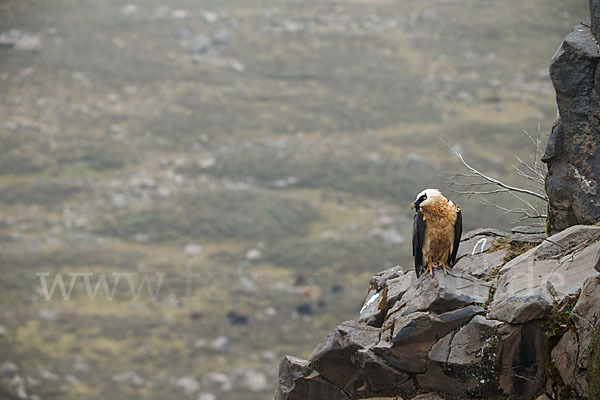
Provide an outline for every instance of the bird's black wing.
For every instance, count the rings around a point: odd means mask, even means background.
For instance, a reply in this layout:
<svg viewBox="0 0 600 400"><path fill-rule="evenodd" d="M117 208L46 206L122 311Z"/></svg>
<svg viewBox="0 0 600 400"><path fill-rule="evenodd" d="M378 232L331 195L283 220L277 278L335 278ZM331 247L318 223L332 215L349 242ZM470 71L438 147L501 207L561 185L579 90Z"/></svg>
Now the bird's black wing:
<svg viewBox="0 0 600 400"><path fill-rule="evenodd" d="M426 222L423 218L423 214L421 211L417 211L414 217L413 226L413 236L412 240L413 250L413 255L415 263L415 270L417 278L419 277L423 270L423 256L422 249L424 241L425 230L426 226Z"/></svg>
<svg viewBox="0 0 600 400"><path fill-rule="evenodd" d="M460 207L456 206L457 208L457 214L456 221L454 227L454 235L453 248L452 252L449 257L448 264L450 265L455 262L458 250L460 243L462 232L462 215Z"/></svg>

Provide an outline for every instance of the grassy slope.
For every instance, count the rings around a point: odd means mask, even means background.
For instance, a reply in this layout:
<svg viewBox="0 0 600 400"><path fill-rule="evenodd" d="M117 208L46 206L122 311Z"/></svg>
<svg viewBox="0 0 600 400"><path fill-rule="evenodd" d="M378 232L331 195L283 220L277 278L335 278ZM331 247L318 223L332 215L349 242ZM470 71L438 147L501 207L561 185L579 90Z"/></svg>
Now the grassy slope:
<svg viewBox="0 0 600 400"><path fill-rule="evenodd" d="M309 355L312 348L339 321L356 317L370 275L392 264L410 265L409 243L386 245L368 237L371 232L394 229L408 239L411 223L408 204L423 187L437 186L445 173L460 168L436 135L462 147L468 159L490 173L510 180L513 155L528 156L529 150L521 129L547 131L556 115L552 90L544 70L562 37L588 12L584 1L566 3L558 0L458 1L207 1L139 2L137 12L125 14L123 1L79 1L0 1L0 32L18 28L40 37L44 46L39 52L0 49L0 244L0 322L9 332L0 342L0 351L41 383L30 390L45 399L191 398L172 382L189 375L201 382L201 390L216 393L219 399L268 399L274 388L277 359L284 354ZM159 274L165 274L157 302L145 292L133 302L124 277L113 301L87 299L82 281L75 285L71 301L44 301L37 272L58 273L147 273L155 285ZM481 206L477 199L459 198L467 228L511 225L506 216ZM199 55L189 49L197 34L211 35L227 27L231 41ZM253 393L245 382L248 369L264 373L270 385ZM249 326L230 326L225 314L232 309L249 315ZM112 377L125 371L136 371L144 383L116 383ZM224 373L235 383L228 391L209 374ZM182 252L188 242L203 246L197 257ZM313 316L298 316L296 305L311 303ZM59 311L55 320L39 319L42 308ZM224 350L210 347L219 336L229 337ZM247 250L259 247L261 259L246 261ZM58 381L42 378L42 368L58 374ZM90 365L90 373L74 369L78 360ZM188 297L186 272L191 270L193 292ZM219 20L210 23L203 12L216 11ZM64 381L70 373L78 377L78 384ZM334 294L332 284L343 284L343 292ZM187 11L184 19L173 16L178 9Z"/></svg>

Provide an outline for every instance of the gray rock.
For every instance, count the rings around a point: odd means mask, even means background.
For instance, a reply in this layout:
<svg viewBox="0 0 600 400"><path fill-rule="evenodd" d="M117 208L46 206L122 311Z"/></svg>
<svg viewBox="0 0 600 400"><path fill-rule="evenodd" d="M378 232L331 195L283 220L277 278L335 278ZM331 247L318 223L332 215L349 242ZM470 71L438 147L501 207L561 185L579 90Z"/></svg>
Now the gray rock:
<svg viewBox="0 0 600 400"><path fill-rule="evenodd" d="M563 231L553 235L541 244L532 249L526 253L514 259L501 270L504 271L509 270L511 265L521 263L525 260L544 260L566 255L581 247L600 239L600 226L595 226L577 225L568 228Z"/></svg>
<svg viewBox="0 0 600 400"><path fill-rule="evenodd" d="M58 312L54 310L46 309L41 309L38 314L39 318L45 320L56 320L58 317Z"/></svg>
<svg viewBox="0 0 600 400"><path fill-rule="evenodd" d="M518 324L542 318L547 315L551 309L554 299L546 287L541 286L527 287L517 280L509 283L504 282L501 291L496 293L495 301L490 306L489 318L505 321L514 324Z"/></svg>
<svg viewBox="0 0 600 400"><path fill-rule="evenodd" d="M588 350L597 331L596 330L600 324L600 278L596 276L587 279L581 292L578 300L571 313L571 317L576 328L579 347L572 353L571 358L576 354L576 362L569 366L574 367L570 374L573 378L571 382L571 385L579 395L585 398L589 397L589 390L586 378L586 373L588 366L588 360L590 354ZM559 369L562 377L563 372Z"/></svg>
<svg viewBox="0 0 600 400"><path fill-rule="evenodd" d="M497 236L485 235L477 235L465 240L466 239L461 240L457 254L457 260L467 255L470 255L482 253L488 250L497 239Z"/></svg>
<svg viewBox="0 0 600 400"><path fill-rule="evenodd" d="M345 393L330 382L325 379L317 372L311 369L308 361L299 359L294 357L287 356L282 359L279 369L279 383L275 396L275 400L296 400L319 399L344 400L349 400L349 398Z"/></svg>
<svg viewBox="0 0 600 400"><path fill-rule="evenodd" d="M567 330L556 346L552 349L551 358L564 383L572 387L574 387L577 364L577 356L579 348L579 342L576 333L571 330Z"/></svg>
<svg viewBox="0 0 600 400"><path fill-rule="evenodd" d="M357 353L360 372L360 381L363 384L356 389L357 393L367 395L375 393L382 393L405 389L411 390L412 381L409 375L389 366L385 360L377 355L372 350L364 349L360 349Z"/></svg>
<svg viewBox="0 0 600 400"><path fill-rule="evenodd" d="M126 371L124 372L119 374L113 375L111 379L115 382L120 383L124 383L128 382L139 386L144 384L145 380L141 377L134 371Z"/></svg>
<svg viewBox="0 0 600 400"><path fill-rule="evenodd" d="M536 320L524 324L516 325L507 325L501 328L501 342L499 374L498 381L503 392L511 398L518 399L530 399L540 392L543 386L546 368L546 362L547 348L541 320Z"/></svg>
<svg viewBox="0 0 600 400"><path fill-rule="evenodd" d="M592 30L597 42L600 42L600 0L590 0L589 3L591 19Z"/></svg>
<svg viewBox="0 0 600 400"><path fill-rule="evenodd" d="M212 45L211 44L211 40L205 35L202 34L195 36L190 43L189 47L192 52L201 53L205 52L211 49Z"/></svg>
<svg viewBox="0 0 600 400"><path fill-rule="evenodd" d="M222 45L227 44L229 43L231 39L229 31L227 28L222 28L216 32L213 38L213 44L218 45Z"/></svg>
<svg viewBox="0 0 600 400"><path fill-rule="evenodd" d="M380 330L371 326L353 321L347 321L341 324L318 345L314 350L309 359L313 368L326 379L347 393L353 395L356 390L355 383L358 379L360 375L359 366L354 362L358 350L368 348L374 345L379 339Z"/></svg>
<svg viewBox="0 0 600 400"><path fill-rule="evenodd" d="M525 243L530 244L538 244L543 242L547 237L547 233L535 233L531 234L519 233L514 233L510 239L510 243L513 244Z"/></svg>
<svg viewBox="0 0 600 400"><path fill-rule="evenodd" d="M597 274L594 268L594 263L600 248L600 242L587 246L583 250L579 249L580 245L596 239L600 231L600 227L584 226L574 226L551 237L545 242L512 260L501 269L497 284L497 289L490 307L489 317L511 323L522 323L536 319L543 318L550 310L553 303L580 289L588 278Z"/></svg>
<svg viewBox="0 0 600 400"><path fill-rule="evenodd" d="M385 286L385 282L390 279L397 278L404 275L403 267L398 266L393 267L378 273L371 278L370 284L370 288L379 291Z"/></svg>
<svg viewBox="0 0 600 400"><path fill-rule="evenodd" d="M434 392L429 393L421 394L417 396L412 398L411 400L444 400L444 399Z"/></svg>
<svg viewBox="0 0 600 400"><path fill-rule="evenodd" d="M80 382L78 378L75 376L71 374L69 374L64 377L65 382L66 382L72 385L76 385Z"/></svg>
<svg viewBox="0 0 600 400"><path fill-rule="evenodd" d="M513 332L508 324L498 321L490 321L479 315L475 315L469 322L455 333L453 332L439 340L432 348L429 354L429 362L425 373L417 375L417 380L422 390L434 390L468 398L486 398L495 397L501 394L500 385L500 377L503 370L500 366L503 358L504 349L502 344Z"/></svg>
<svg viewBox="0 0 600 400"><path fill-rule="evenodd" d="M483 361L487 351L496 352L494 348L499 340L499 329L506 324L502 322L493 320L488 320L481 316L475 316L467 325L462 328L455 334L449 347L450 351L447 361L450 364L463 366L476 364Z"/></svg>
<svg viewBox="0 0 600 400"><path fill-rule="evenodd" d="M366 299L360 312L360 321L372 326L380 327L387 312L399 298L400 299L413 284L416 279L414 272L408 271L403 274L399 271L387 274L390 278L383 282L377 282L380 276L376 275L371 282L371 288L368 293Z"/></svg>
<svg viewBox="0 0 600 400"><path fill-rule="evenodd" d="M580 24L568 35L554 56L550 68L550 76L556 92L559 117L552 130L543 159L548 166L548 173L546 179L546 189L549 199L549 216L550 228L553 233L578 224L593 224L600 220L600 204L598 200L598 181L600 177L600 149L595 144L600 133L598 90L595 86L597 78L600 55L597 43L588 24ZM592 11L597 11L597 2L592 1L591 6ZM599 15L593 15L592 20L597 24Z"/></svg>
<svg viewBox="0 0 600 400"><path fill-rule="evenodd" d="M0 365L0 376L4 378L10 378L14 377L17 373L19 369L17 365L14 363L10 361L6 361Z"/></svg>
<svg viewBox="0 0 600 400"><path fill-rule="evenodd" d="M492 238L496 239L501 238L506 238L510 236L507 232L492 228L480 228L473 230L463 234L460 241L465 241L473 238L476 236L483 236Z"/></svg>
<svg viewBox="0 0 600 400"><path fill-rule="evenodd" d="M516 234L514 233L527 234L542 234L546 233L544 225L525 225L523 226L518 226L514 227L511 229L511 233Z"/></svg>
<svg viewBox="0 0 600 400"><path fill-rule="evenodd" d="M192 376L186 376L173 380L173 384L181 389L185 394L189 395L199 391L200 387L200 383Z"/></svg>
<svg viewBox="0 0 600 400"><path fill-rule="evenodd" d="M451 270L446 276L439 270L434 273L433 277L428 274L424 274L417 280L416 285L413 284L404 295L387 314L399 312L403 316L418 311L429 311L437 313L441 313L469 305L486 302L489 296L490 284L466 274L460 275Z"/></svg>
<svg viewBox="0 0 600 400"><path fill-rule="evenodd" d="M451 348L450 347L452 339L454 336L455 332L452 332L442 338L434 344L428 353L428 358L433 361L438 362L447 363Z"/></svg>
<svg viewBox="0 0 600 400"><path fill-rule="evenodd" d="M485 278L494 269L504 264L505 263L504 258L508 253L508 249L502 249L489 253L481 253L472 256L468 255L460 259L453 267L452 272L458 274L468 274L476 278Z"/></svg>
<svg viewBox="0 0 600 400"><path fill-rule="evenodd" d="M393 367L409 373L423 373L427 370L428 358L428 352L437 340L461 326L475 316L484 312L483 306L469 306L467 307L438 315L426 312L416 312L406 316L388 316L388 320L384 324L381 340L373 349L375 353L383 358Z"/></svg>

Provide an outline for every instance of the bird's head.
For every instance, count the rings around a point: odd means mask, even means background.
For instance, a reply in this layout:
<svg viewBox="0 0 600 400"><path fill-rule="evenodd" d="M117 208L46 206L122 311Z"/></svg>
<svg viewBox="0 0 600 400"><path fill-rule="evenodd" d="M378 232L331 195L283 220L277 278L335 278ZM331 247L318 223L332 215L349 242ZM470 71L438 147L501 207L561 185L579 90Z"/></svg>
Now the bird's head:
<svg viewBox="0 0 600 400"><path fill-rule="evenodd" d="M411 205L411 209L418 211L420 207L427 207L435 203L440 200L446 200L444 196L436 189L426 189L421 192L417 195L416 199Z"/></svg>

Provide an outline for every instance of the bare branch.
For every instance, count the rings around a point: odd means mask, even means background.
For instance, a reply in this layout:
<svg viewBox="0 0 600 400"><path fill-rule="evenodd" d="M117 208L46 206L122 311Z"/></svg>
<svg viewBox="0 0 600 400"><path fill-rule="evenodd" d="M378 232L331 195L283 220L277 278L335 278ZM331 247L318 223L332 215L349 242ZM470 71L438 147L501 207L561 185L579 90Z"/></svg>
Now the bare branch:
<svg viewBox="0 0 600 400"><path fill-rule="evenodd" d="M526 131L523 131L533 145L530 163L515 155L519 165L512 165L517 175L526 180L526 187L513 186L482 172L468 163L461 153L452 148L442 137L438 137L460 161L468 172L452 174L449 179L445 182L447 189L455 193L471 196L483 196L501 194L506 193L516 199L524 206L510 209L491 202L486 199L482 198L483 204L491 206L506 213L518 215L520 217L519 222L529 219L536 219L547 218L531 198L547 203L548 199L543 188L546 174L545 167L540 161L543 154L541 137L535 138Z"/></svg>
<svg viewBox="0 0 600 400"><path fill-rule="evenodd" d="M540 199L544 201L548 201L547 195L542 195L533 191L512 186L504 183L492 177L486 175L480 172L471 166L466 162L461 154L455 151L455 154L466 168L483 179L507 190L529 195Z"/></svg>

